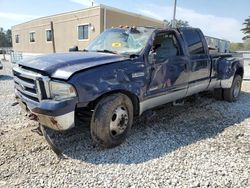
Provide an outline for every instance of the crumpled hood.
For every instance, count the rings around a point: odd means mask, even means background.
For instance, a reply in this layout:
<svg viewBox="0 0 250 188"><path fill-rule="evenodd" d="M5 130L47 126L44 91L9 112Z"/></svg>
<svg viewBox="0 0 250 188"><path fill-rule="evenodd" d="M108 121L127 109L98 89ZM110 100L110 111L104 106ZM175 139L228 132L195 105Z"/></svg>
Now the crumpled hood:
<svg viewBox="0 0 250 188"><path fill-rule="evenodd" d="M76 72L93 67L106 64L117 62L125 60L126 59L122 56L114 54L103 53L89 52L72 52L68 53L59 53L46 55L38 56L32 58L28 58L20 61L18 64L38 70L42 71L49 75L53 78L63 79L66 80Z"/></svg>

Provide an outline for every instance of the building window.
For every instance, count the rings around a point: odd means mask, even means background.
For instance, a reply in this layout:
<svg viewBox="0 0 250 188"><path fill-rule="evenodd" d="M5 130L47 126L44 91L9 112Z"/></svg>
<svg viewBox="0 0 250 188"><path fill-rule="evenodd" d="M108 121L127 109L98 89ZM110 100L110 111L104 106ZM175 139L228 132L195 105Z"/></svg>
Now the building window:
<svg viewBox="0 0 250 188"><path fill-rule="evenodd" d="M35 42L35 32L30 32L30 42Z"/></svg>
<svg viewBox="0 0 250 188"><path fill-rule="evenodd" d="M78 28L78 39L81 40L85 40L89 38L88 36L89 32L88 29L89 31L89 25L79 25Z"/></svg>
<svg viewBox="0 0 250 188"><path fill-rule="evenodd" d="M15 42L18 43L20 42L20 35L15 35Z"/></svg>
<svg viewBox="0 0 250 188"><path fill-rule="evenodd" d="M46 30L46 41L48 42L52 41L52 31L50 30Z"/></svg>

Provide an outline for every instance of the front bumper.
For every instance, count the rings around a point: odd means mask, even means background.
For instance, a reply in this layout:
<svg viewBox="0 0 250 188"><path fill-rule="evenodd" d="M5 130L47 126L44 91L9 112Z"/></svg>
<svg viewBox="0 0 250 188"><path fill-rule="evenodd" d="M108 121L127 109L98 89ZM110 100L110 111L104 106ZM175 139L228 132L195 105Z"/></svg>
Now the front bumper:
<svg viewBox="0 0 250 188"><path fill-rule="evenodd" d="M64 101L42 100L41 102L37 103L26 98L22 95L16 90L15 89L15 93L18 101L21 107L25 110L30 112L36 116L37 121L43 125L52 129L62 131L67 130L75 126L75 109L77 102L77 98L75 98Z"/></svg>
<svg viewBox="0 0 250 188"><path fill-rule="evenodd" d="M57 130L67 130L73 127L74 127L75 117L75 112L73 111L66 114L58 116L51 116L39 114L35 114L37 117L38 122L52 129Z"/></svg>

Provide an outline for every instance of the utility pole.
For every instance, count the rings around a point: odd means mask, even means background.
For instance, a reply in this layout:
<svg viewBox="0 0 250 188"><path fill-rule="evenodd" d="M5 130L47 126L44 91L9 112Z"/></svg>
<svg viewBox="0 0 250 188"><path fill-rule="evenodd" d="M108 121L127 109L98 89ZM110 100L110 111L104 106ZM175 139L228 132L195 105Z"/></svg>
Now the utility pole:
<svg viewBox="0 0 250 188"><path fill-rule="evenodd" d="M52 21L50 23L51 28L52 40L53 53L56 53L55 38L54 29L54 25Z"/></svg>
<svg viewBox="0 0 250 188"><path fill-rule="evenodd" d="M176 10L177 0L174 0L174 10L173 14L172 27L175 28L176 26Z"/></svg>

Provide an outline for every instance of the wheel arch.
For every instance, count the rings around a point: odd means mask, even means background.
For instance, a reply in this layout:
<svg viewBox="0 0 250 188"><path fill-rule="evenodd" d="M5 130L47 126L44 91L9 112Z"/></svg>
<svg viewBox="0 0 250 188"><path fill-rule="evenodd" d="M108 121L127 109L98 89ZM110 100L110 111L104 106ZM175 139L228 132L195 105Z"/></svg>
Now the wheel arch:
<svg viewBox="0 0 250 188"><path fill-rule="evenodd" d="M238 67L236 70L235 75L240 75L243 79L244 74L244 70L243 67Z"/></svg>
<svg viewBox="0 0 250 188"><path fill-rule="evenodd" d="M113 94L116 94L121 93L125 95L130 98L131 101L133 105L134 112L134 116L138 116L139 114L139 100L138 96L137 96L129 91L120 89L118 90L113 90L105 93L101 95L94 100L89 103L88 106L92 108L94 108L98 103L98 102L104 98Z"/></svg>
<svg viewBox="0 0 250 188"><path fill-rule="evenodd" d="M243 65L241 61L235 58L224 58L219 65L219 73L218 78L221 79L221 88L230 88L232 85L233 81L235 77L235 75L240 75L243 79L244 71Z"/></svg>

